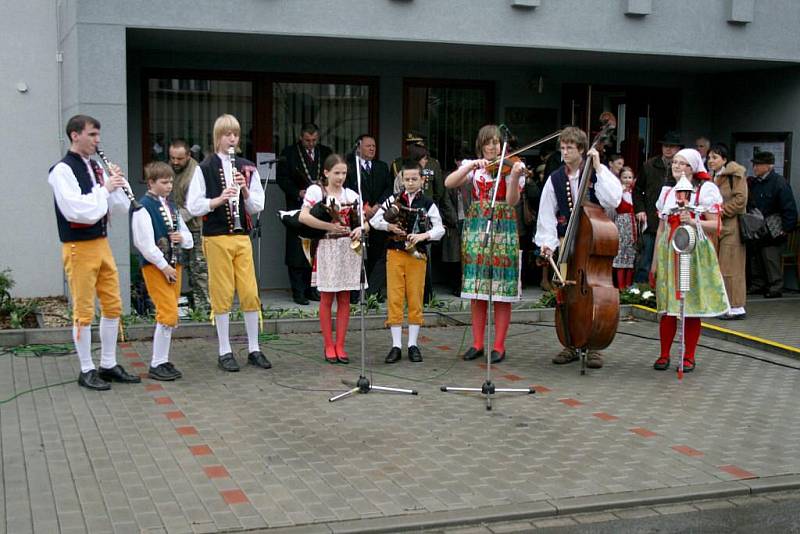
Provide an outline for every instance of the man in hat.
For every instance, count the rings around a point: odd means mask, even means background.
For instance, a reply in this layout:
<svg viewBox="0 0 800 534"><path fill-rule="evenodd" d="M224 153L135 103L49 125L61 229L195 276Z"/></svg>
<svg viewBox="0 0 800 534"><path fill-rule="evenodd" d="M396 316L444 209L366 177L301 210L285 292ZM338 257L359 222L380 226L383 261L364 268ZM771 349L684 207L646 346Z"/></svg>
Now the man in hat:
<svg viewBox="0 0 800 534"><path fill-rule="evenodd" d="M633 202L638 224L647 226L641 233L642 248L637 261L634 281L638 283L647 283L654 250L656 233L659 221L656 205L663 185L674 185L671 170L671 162L673 157L683 146L680 140L680 135L675 131L669 131L660 142L661 146L661 155L648 159L643 165L639 173L633 194Z"/></svg>
<svg viewBox="0 0 800 534"><path fill-rule="evenodd" d="M445 190L441 166L437 159L428 154L422 169L422 175L424 180L423 187L424 193L431 197L435 202L439 203ZM411 148L415 146L427 149L424 138L413 132L409 132L404 139L404 149L403 154L394 160L391 165L391 172L394 177L398 176L404 160L404 158L413 156Z"/></svg>
<svg viewBox="0 0 800 534"><path fill-rule="evenodd" d="M785 178L774 170L775 156L770 152L762 151L754 154L752 160L754 176L749 180L748 209L758 208L765 218L778 215L781 219L782 235L775 237L769 235L760 241L748 246L747 256L750 262L751 283L748 292L754 294L763 293L766 298L777 298L782 296L783 280L783 273L781 269L781 255L787 234L797 227L797 209L793 194L789 184Z"/></svg>

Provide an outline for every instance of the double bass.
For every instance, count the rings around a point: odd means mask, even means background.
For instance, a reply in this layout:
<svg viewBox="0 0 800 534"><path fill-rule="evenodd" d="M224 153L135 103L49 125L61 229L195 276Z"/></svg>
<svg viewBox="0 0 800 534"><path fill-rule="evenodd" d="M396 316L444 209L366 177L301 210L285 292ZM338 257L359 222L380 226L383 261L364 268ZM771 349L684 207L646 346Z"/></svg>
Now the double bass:
<svg viewBox="0 0 800 534"><path fill-rule="evenodd" d="M554 270L554 284L556 288L556 327L559 340L564 347L575 349L581 360L581 375L585 374L586 356L589 350L599 350L608 347L613 340L617 330L619 318L619 292L612 284L612 262L617 253L619 238L615 223L609 219L602 207L589 201L588 192L593 170L591 158L586 157L579 187L564 237L561 243L557 262L549 258ZM606 142L613 128L613 123L606 123L594 140L590 148L596 148Z"/></svg>

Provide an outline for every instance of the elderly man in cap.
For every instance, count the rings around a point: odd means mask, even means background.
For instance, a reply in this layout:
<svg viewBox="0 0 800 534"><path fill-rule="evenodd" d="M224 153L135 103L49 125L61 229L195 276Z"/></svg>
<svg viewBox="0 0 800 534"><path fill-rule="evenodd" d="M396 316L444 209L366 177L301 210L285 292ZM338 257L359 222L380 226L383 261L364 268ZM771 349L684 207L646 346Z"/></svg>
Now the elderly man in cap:
<svg viewBox="0 0 800 534"><path fill-rule="evenodd" d="M774 170L775 156L770 152L762 151L754 154L752 160L754 176L749 180L748 209L758 208L765 218L772 216L780 216L782 233L778 236L769 235L760 241L749 246L747 255L750 262L751 283L748 293L755 294L763 293L766 298L777 298L782 296L783 280L783 273L781 269L781 255L787 234L797 227L797 209L793 194L789 184L785 178Z"/></svg>
<svg viewBox="0 0 800 534"><path fill-rule="evenodd" d="M641 234L642 248L637 261L634 281L640 283L647 283L654 250L655 240L659 219L656 207L656 203L664 185L674 185L671 170L671 162L673 157L683 146L678 132L669 131L660 142L661 146L661 155L648 159L643 165L638 176L633 194L634 211L638 222L640 226L646 224L646 228Z"/></svg>

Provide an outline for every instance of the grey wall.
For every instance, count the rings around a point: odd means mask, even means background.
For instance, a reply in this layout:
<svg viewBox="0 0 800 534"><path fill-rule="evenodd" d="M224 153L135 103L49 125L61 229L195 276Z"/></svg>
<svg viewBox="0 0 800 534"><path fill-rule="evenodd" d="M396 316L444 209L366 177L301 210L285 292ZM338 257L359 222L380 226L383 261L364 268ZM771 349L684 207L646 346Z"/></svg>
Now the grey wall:
<svg viewBox="0 0 800 534"><path fill-rule="evenodd" d="M6 2L0 22L0 41L2 48L0 55L0 113L5 127L0 128L0 145L5 147L4 156L0 162L0 183L3 193L0 197L0 269L10 268L15 281L14 296L63 295L63 279L51 190L47 182L48 167L60 158L61 151L59 138L63 135L58 109L58 69L56 61L57 39L55 2ZM27 84L27 92L18 92L17 83Z"/></svg>

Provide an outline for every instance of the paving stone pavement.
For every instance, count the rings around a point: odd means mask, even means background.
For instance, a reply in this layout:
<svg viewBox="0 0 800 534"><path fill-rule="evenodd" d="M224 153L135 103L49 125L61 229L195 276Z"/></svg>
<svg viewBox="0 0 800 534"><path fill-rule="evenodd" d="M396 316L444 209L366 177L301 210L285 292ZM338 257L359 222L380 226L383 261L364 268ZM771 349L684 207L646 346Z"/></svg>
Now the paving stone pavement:
<svg viewBox="0 0 800 534"><path fill-rule="evenodd" d="M329 403L328 397L347 388L340 381L358 377L359 333L349 334L350 366L323 363L319 334L300 334L266 338L261 346L275 367L267 371L245 365L238 374L217 370L215 339L175 340L172 360L184 372L184 379L166 384L146 379L139 385L115 385L111 392L90 392L74 384L79 364L75 355L58 357L4 354L0 359L0 441L3 483L0 487L0 523L9 532L209 532L318 524L326 531L338 522L505 508L540 503L555 511L568 508L569 499L674 488L708 488L734 481L800 473L800 417L794 394L800 384L797 361L720 340L701 338L697 370L679 382L674 371L654 372L651 366L658 352L657 324L646 321L623 322L613 345L604 351L606 366L581 378L577 364L556 367L549 362L559 346L552 323L512 325L507 342L508 360L494 368L497 387L537 387L536 395L499 394L489 412L478 394L440 393L440 384L480 387L487 373L481 362L462 362L457 356L469 343L468 327L426 328L420 340L425 360L421 365L403 361L390 367L382 363L390 338L387 330L366 332L367 346L376 362L373 384L419 389L419 396L372 393ZM122 344L118 360L130 370L145 373L149 360L150 342ZM235 346L244 365L246 346L240 339Z"/></svg>

